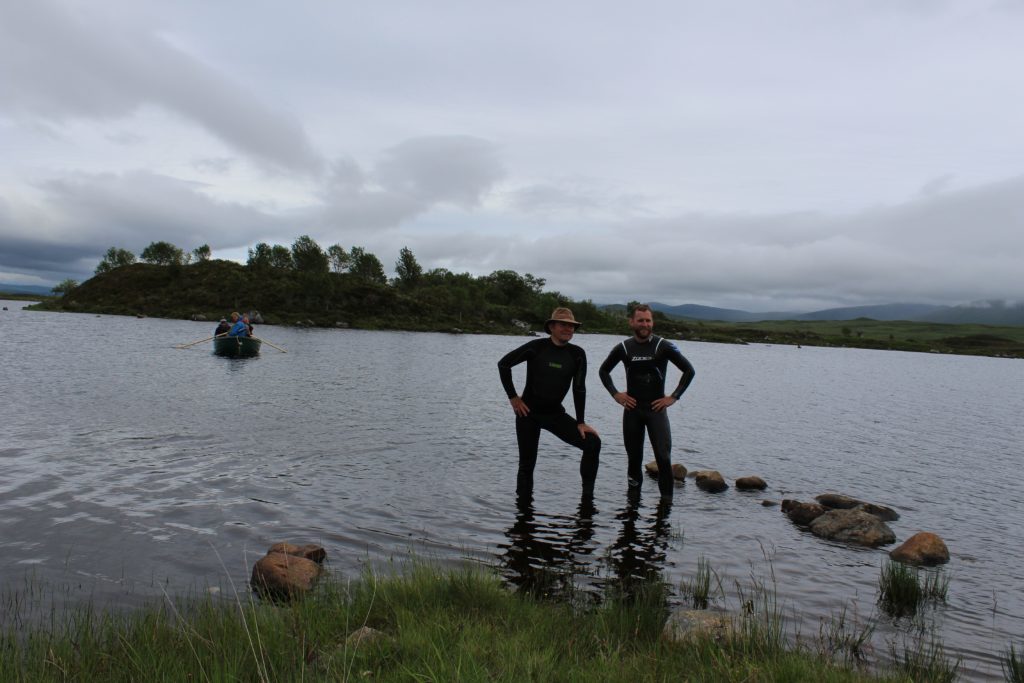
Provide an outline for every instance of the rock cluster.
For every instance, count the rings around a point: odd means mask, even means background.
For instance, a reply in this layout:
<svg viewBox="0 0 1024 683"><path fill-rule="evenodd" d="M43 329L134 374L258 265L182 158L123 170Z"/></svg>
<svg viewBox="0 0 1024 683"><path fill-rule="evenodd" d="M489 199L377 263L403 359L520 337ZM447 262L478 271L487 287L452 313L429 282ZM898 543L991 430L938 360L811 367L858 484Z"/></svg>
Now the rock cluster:
<svg viewBox="0 0 1024 683"><path fill-rule="evenodd" d="M309 544L300 546L287 543L277 543L270 547L265 556L256 562L253 568L250 585L261 596L273 599L284 600L300 597L312 590L323 571L322 564L327 552L321 545Z"/></svg>

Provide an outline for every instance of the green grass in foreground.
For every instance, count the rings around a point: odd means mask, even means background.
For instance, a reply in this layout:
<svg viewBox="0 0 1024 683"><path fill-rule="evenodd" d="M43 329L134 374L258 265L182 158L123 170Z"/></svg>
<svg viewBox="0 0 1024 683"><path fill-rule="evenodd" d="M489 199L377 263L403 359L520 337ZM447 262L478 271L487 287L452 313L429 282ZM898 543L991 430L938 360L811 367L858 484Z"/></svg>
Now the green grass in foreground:
<svg viewBox="0 0 1024 683"><path fill-rule="evenodd" d="M751 614L737 634L717 643L707 637L676 644L660 638L667 611L665 585L655 582L622 598L610 597L598 605L577 602L544 602L508 591L497 577L483 569L446 572L418 565L401 576L382 578L369 574L357 582L326 581L306 600L286 605L262 603L243 596L235 601L205 597L121 615L101 614L84 607L47 627L9 627L0 637L0 681L291 681L295 680L450 681L860 681L879 680L840 665L810 650L785 645L778 629L778 614ZM347 636L364 624L384 632L387 638L357 647L346 644ZM898 676L886 680L911 680Z"/></svg>

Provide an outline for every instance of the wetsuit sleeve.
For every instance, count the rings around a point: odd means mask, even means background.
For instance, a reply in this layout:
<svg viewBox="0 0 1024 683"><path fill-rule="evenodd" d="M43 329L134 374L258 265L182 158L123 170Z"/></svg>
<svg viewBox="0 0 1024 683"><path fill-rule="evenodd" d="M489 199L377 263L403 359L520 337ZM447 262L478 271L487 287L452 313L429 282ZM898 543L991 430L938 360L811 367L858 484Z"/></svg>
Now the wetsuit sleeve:
<svg viewBox="0 0 1024 683"><path fill-rule="evenodd" d="M587 362L585 352L579 347L577 357L576 368L576 372L573 378L573 397L577 423L581 424L585 423L585 411L586 395L585 380L587 369Z"/></svg>
<svg viewBox="0 0 1024 683"><path fill-rule="evenodd" d="M535 346L531 343L527 343L510 352L500 359L498 363L499 375L501 383L509 399L514 398L517 394L513 381L511 368L521 363L527 361L535 355Z"/></svg>
<svg viewBox="0 0 1024 683"><path fill-rule="evenodd" d="M615 367L624 358L622 344L616 344L600 367L599 370L599 377L603 385L612 396L618 392L610 373Z"/></svg>
<svg viewBox="0 0 1024 683"><path fill-rule="evenodd" d="M695 376L695 370L692 365L681 353L674 343L663 345L667 347L664 355L682 372L678 385L671 394L672 398L679 400L683 393L685 392Z"/></svg>

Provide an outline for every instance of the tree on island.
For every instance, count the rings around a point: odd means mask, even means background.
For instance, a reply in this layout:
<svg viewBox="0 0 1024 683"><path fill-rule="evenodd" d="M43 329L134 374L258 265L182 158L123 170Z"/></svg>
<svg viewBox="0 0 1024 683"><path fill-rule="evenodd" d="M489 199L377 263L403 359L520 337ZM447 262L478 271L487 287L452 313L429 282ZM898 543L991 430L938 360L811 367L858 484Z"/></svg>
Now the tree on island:
<svg viewBox="0 0 1024 683"><path fill-rule="evenodd" d="M147 246L141 253L141 258L145 262L157 265L179 265L185 262L184 252L181 249L170 243L165 241L156 241Z"/></svg>
<svg viewBox="0 0 1024 683"><path fill-rule="evenodd" d="M350 252L351 263L350 266L350 273L366 281L383 285L387 284L387 278L384 271L383 266L377 256L361 247L353 246Z"/></svg>
<svg viewBox="0 0 1024 683"><path fill-rule="evenodd" d="M55 295L62 296L66 295L75 289L80 284L76 280L68 278L62 281L55 286L51 290Z"/></svg>
<svg viewBox="0 0 1024 683"><path fill-rule="evenodd" d="M298 271L309 273L327 273L329 269L329 257L311 237L304 235L296 239L291 248L291 257L294 268Z"/></svg>
<svg viewBox="0 0 1024 683"><path fill-rule="evenodd" d="M212 253L208 244L204 244L192 250L192 257L196 263L210 261Z"/></svg>
<svg viewBox="0 0 1024 683"><path fill-rule="evenodd" d="M397 274L394 284L399 287L405 289L413 289L419 285L422 279L423 273L422 268L413 254L408 247L403 247L400 252L399 260L395 263L395 270Z"/></svg>
<svg viewBox="0 0 1024 683"><path fill-rule="evenodd" d="M98 275L109 272L119 267L130 265L136 262L136 257L132 252L121 248L114 247L110 247L107 251L95 270L95 274Z"/></svg>

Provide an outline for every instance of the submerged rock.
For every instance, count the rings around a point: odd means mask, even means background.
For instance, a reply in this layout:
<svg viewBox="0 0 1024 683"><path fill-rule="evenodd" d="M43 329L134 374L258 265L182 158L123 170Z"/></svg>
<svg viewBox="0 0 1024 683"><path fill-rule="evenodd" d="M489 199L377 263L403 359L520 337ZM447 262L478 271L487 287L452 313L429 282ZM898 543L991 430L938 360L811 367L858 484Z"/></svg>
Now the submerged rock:
<svg viewBox="0 0 1024 683"><path fill-rule="evenodd" d="M697 486L702 490L713 493L721 492L729 488L721 474L717 471L709 471L705 470L697 473L695 479Z"/></svg>
<svg viewBox="0 0 1024 683"><path fill-rule="evenodd" d="M673 463L671 467L674 479L679 480L684 480L687 476L687 471L686 467L678 463ZM657 477L659 472L657 462L652 460L645 464L645 470L651 477Z"/></svg>
<svg viewBox="0 0 1024 683"><path fill-rule="evenodd" d="M765 490L767 486L766 482L761 478L757 476L746 476L735 479L735 485L738 490Z"/></svg>
<svg viewBox="0 0 1024 683"><path fill-rule="evenodd" d="M947 546L939 536L930 532L919 532L909 538L897 548L890 552L890 558L895 561L918 566L933 566L949 562L950 556Z"/></svg>
<svg viewBox="0 0 1024 683"><path fill-rule="evenodd" d="M829 493L820 495L815 498L819 503L830 509L859 509L875 516L884 521L896 521L901 517L896 511L888 507L867 502L848 496L840 494Z"/></svg>
<svg viewBox="0 0 1024 683"><path fill-rule="evenodd" d="M895 542L895 534L880 518L858 509L833 509L825 512L810 523L810 530L814 535L831 540L870 547L884 545Z"/></svg>
<svg viewBox="0 0 1024 683"><path fill-rule="evenodd" d="M781 510L793 523L803 526L809 525L812 521L824 514L828 510L824 506L817 503L808 503L790 499L784 499L781 504Z"/></svg>

